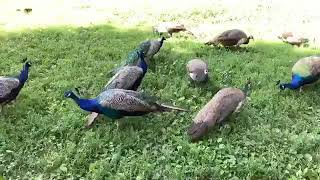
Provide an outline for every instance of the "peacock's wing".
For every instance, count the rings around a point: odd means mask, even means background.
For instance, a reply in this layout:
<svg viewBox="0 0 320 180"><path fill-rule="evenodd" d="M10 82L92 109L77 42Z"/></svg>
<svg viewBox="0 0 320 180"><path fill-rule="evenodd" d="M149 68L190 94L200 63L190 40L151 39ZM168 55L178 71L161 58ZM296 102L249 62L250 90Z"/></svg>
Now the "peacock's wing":
<svg viewBox="0 0 320 180"><path fill-rule="evenodd" d="M18 87L20 82L19 81L17 78L7 77L0 77L0 98L2 98L9 94L10 94L10 93L13 89Z"/></svg>
<svg viewBox="0 0 320 180"><path fill-rule="evenodd" d="M102 92L97 98L99 104L103 107L112 109L117 110L129 112L149 112L155 110L156 108L154 105L149 103L142 98L141 93L135 91L119 89L109 89L109 90Z"/></svg>
<svg viewBox="0 0 320 180"><path fill-rule="evenodd" d="M311 76L312 75L314 77L319 77L320 75L320 56L315 56L317 55L308 57L306 58L310 60L306 62L308 63L310 67Z"/></svg>
<svg viewBox="0 0 320 180"><path fill-rule="evenodd" d="M114 75L105 86L105 90L110 89L131 89L133 86L137 81L143 74L143 72L142 68L135 66L125 66Z"/></svg>
<svg viewBox="0 0 320 180"><path fill-rule="evenodd" d="M215 39L215 42L218 42L225 46L229 46L236 45L239 41L241 39L229 37L219 37Z"/></svg>
<svg viewBox="0 0 320 180"><path fill-rule="evenodd" d="M243 38L247 38L247 36L243 31L236 29L231 29L233 30L229 30L225 31L216 37L215 39L223 44L224 43L226 45L233 45L237 44L239 40Z"/></svg>
<svg viewBox="0 0 320 180"><path fill-rule="evenodd" d="M228 37L233 38L242 39L243 38L247 38L247 36L243 31L236 29L232 29L234 30L230 30L229 34L228 32Z"/></svg>

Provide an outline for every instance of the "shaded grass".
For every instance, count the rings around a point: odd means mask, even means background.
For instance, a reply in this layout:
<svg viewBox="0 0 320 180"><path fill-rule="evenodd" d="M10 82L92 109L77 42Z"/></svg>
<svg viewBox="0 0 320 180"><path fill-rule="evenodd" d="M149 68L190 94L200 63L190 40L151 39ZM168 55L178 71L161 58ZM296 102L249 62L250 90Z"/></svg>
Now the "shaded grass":
<svg viewBox="0 0 320 180"><path fill-rule="evenodd" d="M245 50L236 51L205 46L190 38L173 38L166 41L163 48L157 56L142 85L144 90L160 97L165 102L170 102L191 109L189 113L177 114L167 113L127 119L124 129L117 130L116 124L106 118L102 118L91 130L84 129L86 113L81 110L72 102L63 98L63 92L78 86L86 97L93 97L98 94L107 81L106 73L118 64L142 40L154 37L146 28L128 29L107 25L83 28L59 27L14 33L1 36L0 47L0 74L14 74L21 69L23 57L29 57L33 64L28 82L13 106L6 107L0 118L0 173L6 177L19 178L39 177L46 179L85 178L92 179L115 178L120 179L135 178L139 179L214 178L260 178L265 177L274 178L319 176L319 108L318 83L311 87L302 94L295 91L280 92L274 83L278 80L290 81L290 70L296 59L320 52L316 49L296 48L283 44L260 41L253 42ZM202 142L191 144L185 132L198 110L222 87L232 86L241 88L249 77L253 80L253 88L249 102L239 115L233 115L226 124L214 129ZM185 65L188 60L198 57L208 60L210 68L210 84L197 87L192 86L188 81L185 70Z"/></svg>

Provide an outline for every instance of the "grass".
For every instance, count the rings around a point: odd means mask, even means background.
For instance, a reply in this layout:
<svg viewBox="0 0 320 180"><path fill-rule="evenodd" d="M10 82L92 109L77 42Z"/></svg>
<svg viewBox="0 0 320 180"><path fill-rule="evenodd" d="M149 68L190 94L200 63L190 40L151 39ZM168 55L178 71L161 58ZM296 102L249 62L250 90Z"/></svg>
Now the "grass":
<svg viewBox="0 0 320 180"><path fill-rule="evenodd" d="M117 64L143 39L155 37L145 27L131 28L124 28L108 25L83 28L61 27L34 30L28 32L10 33L1 38L0 59L1 74L15 74L21 69L23 57L29 57L33 64L28 82L14 104L6 107L1 115L0 138L0 173L7 178L19 179L40 178L46 179L85 178L90 179L117 178L155 179L214 178L288 178L319 177L320 161L319 146L320 140L318 83L309 88L303 93L292 91L279 92L274 83L279 79L286 81L290 80L290 70L296 59L320 52L305 48L294 48L286 44L256 41L240 51L233 51L225 49L217 49L205 46L190 38L181 38L177 36L166 41L162 50L154 59L154 63L144 80L142 88L168 102L191 109L189 113L179 114L170 113L125 119L125 126L117 131L115 123L103 117L92 129L84 129L85 120L87 113L81 110L71 101L63 98L63 92L78 86L86 97L92 97L98 94L107 80L106 73ZM250 76L254 85L249 102L239 115L231 117L227 123L216 128L202 141L196 144L191 144L185 132L196 113L220 88L226 86L241 87ZM204 86L194 87L187 81L185 65L188 60L199 57L209 61L211 82Z"/></svg>
<svg viewBox="0 0 320 180"><path fill-rule="evenodd" d="M32 178L49 179L83 178L88 179L132 179L199 179L214 178L218 179L305 178L320 177L319 130L319 84L315 84L304 92L290 91L279 92L275 84L278 79L289 82L291 67L298 58L318 53L319 49L295 48L285 44L257 40L242 50L238 51L208 47L189 37L176 36L167 40L147 74L141 88L152 94L160 97L163 101L189 108L191 112L180 114L168 113L125 119L125 126L118 130L114 122L106 118L100 118L99 122L91 129L84 129L85 120L87 113L81 110L71 101L63 97L64 91L78 86L86 97L93 97L98 94L107 81L106 73L122 61L129 51L146 38L156 38L147 27L126 28L109 25L87 27L55 27L10 33L1 36L0 47L0 74L5 75L18 73L22 67L21 59L28 56L33 62L28 82L21 92L15 104L6 107L0 117L0 173L7 179L28 179ZM195 144L189 142L186 131L196 113L220 88L225 86L242 87L249 76L253 81L253 87L249 102L239 115L233 115L225 125L214 128L204 140ZM211 82L207 85L193 87L187 80L185 69L186 61L198 57L209 61Z"/></svg>

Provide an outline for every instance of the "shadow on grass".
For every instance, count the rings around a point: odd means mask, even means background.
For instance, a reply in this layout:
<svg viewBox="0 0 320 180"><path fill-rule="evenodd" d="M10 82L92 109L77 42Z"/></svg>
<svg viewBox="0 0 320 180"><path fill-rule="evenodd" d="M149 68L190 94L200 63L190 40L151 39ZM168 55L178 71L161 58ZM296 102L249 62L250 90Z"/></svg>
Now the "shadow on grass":
<svg viewBox="0 0 320 180"><path fill-rule="evenodd" d="M278 79L290 81L290 70L295 61L301 57L318 53L314 50L294 47L280 43L272 43L257 41L236 51L220 48L212 48L190 39L182 39L172 38L167 40L160 52L153 60L151 68L141 86L142 89L159 97L165 102L190 109L190 112L181 114L167 113L127 119L125 127L120 130L107 118L101 118L93 129L87 130L83 128L87 114L81 110L70 100L63 98L63 92L80 86L85 97L95 97L107 82L106 73L118 66L131 50L147 38L156 38L152 32L143 27L132 29L104 25L84 28L58 27L11 33L1 36L0 47L0 71L2 75L18 73L21 68L21 59L28 56L32 61L33 65L30 71L30 78L13 106L6 107L0 117L1 125L1 153L4 157L0 171L5 177L25 177L66 178L70 177L101 178L121 176L128 177L136 177L144 173L144 178L152 178L156 171L160 177L180 178L208 176L226 178L231 174L240 177L245 177L249 174L282 177L283 167L267 168L262 158L255 161L246 161L246 155L239 155L237 162L245 164L240 167L221 164L227 156L221 154L213 159L211 152L218 154L222 151L226 155L236 153L231 150L252 145L246 141L260 143L256 149L243 149L243 154L258 153L265 153L268 148L284 148L273 153L283 158L281 164L293 161L286 153L291 148L283 145L280 138L269 132L274 128L282 130L277 134L284 139L292 133L298 133L307 130L314 132L318 126L316 120L302 121L306 112L316 113L320 99L317 90L311 90L301 94L295 91L287 91L279 93L275 83ZM190 144L185 132L196 114L213 96L220 88L230 86L242 88L249 77L254 82L250 101L240 114L231 116L227 123L232 127L230 132L224 128L214 128L201 143L199 153L194 144ZM210 83L202 85L191 85L186 74L186 62L194 58L203 58L209 62L210 72ZM264 159L267 161L273 159L274 155L266 153ZM215 140L217 136L223 139L224 146ZM291 172L295 172L299 167L293 165ZM290 133L284 133L289 126ZM216 167L210 169L212 162ZM172 162L180 162L179 166ZM314 88L320 87L317 83Z"/></svg>

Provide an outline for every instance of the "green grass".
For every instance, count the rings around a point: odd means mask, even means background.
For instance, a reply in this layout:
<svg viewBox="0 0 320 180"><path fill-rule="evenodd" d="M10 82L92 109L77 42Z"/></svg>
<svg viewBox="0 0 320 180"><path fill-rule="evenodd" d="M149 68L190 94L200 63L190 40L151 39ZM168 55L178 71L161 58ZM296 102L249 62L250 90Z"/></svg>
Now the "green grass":
<svg viewBox="0 0 320 180"><path fill-rule="evenodd" d="M158 96L165 102L188 108L191 112L179 114L169 113L124 119L125 123L124 127L118 130L115 122L102 117L92 129L84 129L87 113L78 108L71 100L63 97L64 91L78 86L86 97L93 97L98 94L107 81L106 73L122 61L129 51L136 47L138 43L146 39L156 37L145 27L129 29L108 25L83 28L61 27L9 33L0 37L0 75L13 75L19 72L22 66L21 59L27 57L31 59L33 64L28 82L22 90L15 104L6 107L0 117L0 173L7 179L28 179L37 177L41 179L64 179L69 178L102 179L106 178L115 179L175 179L196 178L200 179L213 178L222 179L299 178L312 178L320 176L320 155L319 151L320 137L319 84L315 84L301 93L289 90L282 92L275 86L276 80L289 81L291 67L298 58L318 53L319 49L294 48L286 44L260 41L255 41L241 51L233 51L221 48L217 49L205 46L189 37L176 36L166 41L159 54L154 58L154 62L144 80L141 88L150 93ZM215 127L203 141L194 144L189 142L186 131L196 113L205 105L220 88L225 86L242 87L249 77L253 80L253 87L249 102L238 115L233 115L225 125ZM210 84L196 87L189 84L184 66L188 60L197 57L208 60L210 67Z"/></svg>

